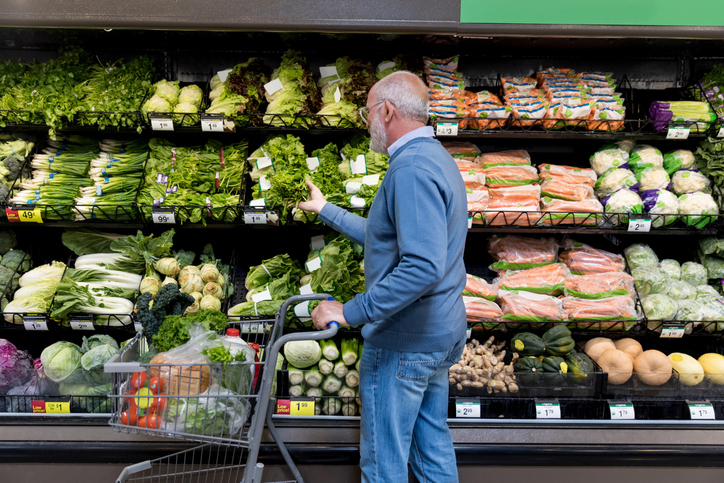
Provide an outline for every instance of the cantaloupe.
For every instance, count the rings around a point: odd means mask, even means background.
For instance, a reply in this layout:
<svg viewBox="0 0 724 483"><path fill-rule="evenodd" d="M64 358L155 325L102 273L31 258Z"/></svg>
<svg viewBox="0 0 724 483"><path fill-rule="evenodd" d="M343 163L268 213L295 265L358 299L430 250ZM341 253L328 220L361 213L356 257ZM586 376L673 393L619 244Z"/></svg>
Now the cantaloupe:
<svg viewBox="0 0 724 483"><path fill-rule="evenodd" d="M707 377L713 384L724 385L724 356L717 353L707 353L699 357L698 361L701 365Z"/></svg>
<svg viewBox="0 0 724 483"><path fill-rule="evenodd" d="M655 386L663 385L671 378L672 372L672 364L668 357L663 353L657 350L648 350L641 353L634 361L633 368L639 380L648 385Z"/></svg>
<svg viewBox="0 0 724 483"><path fill-rule="evenodd" d="M603 371L608 373L608 383L614 385L619 385L623 384L630 379L633 371L633 363L630 356L624 352L614 348L606 351L601 354L597 361Z"/></svg>
<svg viewBox="0 0 724 483"><path fill-rule="evenodd" d="M631 356L634 361L643 351L641 344L637 341L631 338L625 338L614 341L615 347L619 350L625 352Z"/></svg>
<svg viewBox="0 0 724 483"><path fill-rule="evenodd" d="M595 361L607 350L616 349L614 344L611 339L607 338L600 337L589 340L584 347L584 352Z"/></svg>
<svg viewBox="0 0 724 483"><path fill-rule="evenodd" d="M670 354L668 356L672 363L673 369L679 373L679 379L684 385L693 386L702 382L704 378L704 370L701 364L695 359L687 354L675 352Z"/></svg>

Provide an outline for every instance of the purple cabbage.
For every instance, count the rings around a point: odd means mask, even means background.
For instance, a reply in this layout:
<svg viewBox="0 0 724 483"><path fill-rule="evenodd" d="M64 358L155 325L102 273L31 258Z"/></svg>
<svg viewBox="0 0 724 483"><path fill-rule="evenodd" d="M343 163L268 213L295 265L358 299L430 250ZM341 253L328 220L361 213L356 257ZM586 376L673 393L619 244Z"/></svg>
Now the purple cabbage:
<svg viewBox="0 0 724 483"><path fill-rule="evenodd" d="M33 359L27 351L20 351L11 343L5 339L0 339L0 395L5 394L12 388L23 385L29 381L35 372L33 364Z"/></svg>

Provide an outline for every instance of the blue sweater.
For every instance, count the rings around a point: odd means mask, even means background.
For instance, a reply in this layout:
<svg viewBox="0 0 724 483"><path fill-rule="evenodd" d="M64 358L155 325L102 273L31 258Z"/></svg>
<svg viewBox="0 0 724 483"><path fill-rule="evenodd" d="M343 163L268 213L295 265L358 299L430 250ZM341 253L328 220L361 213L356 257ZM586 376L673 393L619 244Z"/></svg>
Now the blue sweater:
<svg viewBox="0 0 724 483"><path fill-rule="evenodd" d="M465 186L455 162L438 140L420 137L412 140L396 151L389 161L390 165L370 209L368 220L329 203L321 210L320 216L326 224L364 246L366 291L344 305L344 317L351 327L363 325L362 334L374 347L403 352L431 352L447 350L466 336L466 314L461 295L465 285L464 250L467 232L467 203Z"/></svg>

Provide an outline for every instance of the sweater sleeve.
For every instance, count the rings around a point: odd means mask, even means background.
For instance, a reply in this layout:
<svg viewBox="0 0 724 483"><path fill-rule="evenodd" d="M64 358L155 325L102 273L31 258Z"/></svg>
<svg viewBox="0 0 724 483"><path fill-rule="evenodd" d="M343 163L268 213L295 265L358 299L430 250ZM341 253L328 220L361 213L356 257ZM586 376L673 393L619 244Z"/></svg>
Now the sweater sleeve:
<svg viewBox="0 0 724 483"><path fill-rule="evenodd" d="M331 203L326 203L319 214L322 221L327 225L346 236L355 243L364 246L367 223L366 219L341 208Z"/></svg>
<svg viewBox="0 0 724 483"><path fill-rule="evenodd" d="M445 271L447 247L447 220L444 196L433 174L426 169L411 165L396 170L388 187L388 209L393 216L398 244L399 263L389 274L364 293L359 295L344 305L344 317L351 327L382 320L400 311L427 293L441 281Z"/></svg>

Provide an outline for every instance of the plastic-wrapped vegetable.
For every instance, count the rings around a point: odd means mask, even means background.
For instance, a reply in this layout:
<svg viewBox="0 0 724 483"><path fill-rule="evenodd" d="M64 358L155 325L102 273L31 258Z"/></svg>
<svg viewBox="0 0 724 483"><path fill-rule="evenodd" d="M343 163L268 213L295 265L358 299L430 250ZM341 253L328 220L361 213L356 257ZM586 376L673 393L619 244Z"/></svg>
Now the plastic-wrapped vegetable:
<svg viewBox="0 0 724 483"><path fill-rule="evenodd" d="M669 225L673 223L678 219L679 207L678 197L674 194L664 189L658 189L656 190L647 190L640 193L644 208L644 212L652 214L652 226L657 228Z"/></svg>
<svg viewBox="0 0 724 483"><path fill-rule="evenodd" d="M716 328L716 330L720 330L724 329L724 323L720 322L724 320L724 300L720 298L710 297L708 298L696 299L704 308L704 314L703 321L717 321L716 327L712 324L708 324L705 329L710 332Z"/></svg>
<svg viewBox="0 0 724 483"><path fill-rule="evenodd" d="M707 285L703 284L696 287L697 299L713 297L716 298L720 296L714 287Z"/></svg>
<svg viewBox="0 0 724 483"><path fill-rule="evenodd" d="M678 261L671 259L662 259L658 264L658 268L665 272L669 277L672 281L681 279L681 266Z"/></svg>
<svg viewBox="0 0 724 483"><path fill-rule="evenodd" d="M709 278L707 270L703 265L695 262L685 262L681 267L681 280L696 287Z"/></svg>
<svg viewBox="0 0 724 483"><path fill-rule="evenodd" d="M670 288L671 281L668 276L664 272L657 268L637 268L632 271L632 274L635 280L635 285L639 295L643 297L652 294L667 294Z"/></svg>
<svg viewBox="0 0 724 483"><path fill-rule="evenodd" d="M639 185L635 175L632 171L626 169L616 168L612 168L600 176L596 181L594 186L596 195L600 198L608 196L621 189L628 189L634 191L639 191Z"/></svg>
<svg viewBox="0 0 724 483"><path fill-rule="evenodd" d="M624 260L621 255L611 253L603 250L599 250L583 244L580 246L573 246L560 254L560 261L567 265L573 274L578 275L590 275L599 273L620 272L624 270L625 266Z"/></svg>
<svg viewBox="0 0 724 483"><path fill-rule="evenodd" d="M497 297L496 288L491 284L479 277L470 274L466 274L466 285L463 294L465 296L480 297L491 301L495 301Z"/></svg>
<svg viewBox="0 0 724 483"><path fill-rule="evenodd" d="M492 270L520 270L555 263L559 246L556 240L552 238L543 238L539 239L514 235L496 235L488 238L488 251L496 262L491 265Z"/></svg>
<svg viewBox="0 0 724 483"><path fill-rule="evenodd" d="M676 320L681 321L700 321L705 320L706 312L704 307L700 301L686 299L684 300L679 300L677 303L678 308L676 316Z"/></svg>
<svg viewBox="0 0 724 483"><path fill-rule="evenodd" d="M624 254L630 270L633 270L639 268L657 268L659 260L657 256L653 250L648 245L637 243L631 245L624 250Z"/></svg>
<svg viewBox="0 0 724 483"><path fill-rule="evenodd" d="M509 271L497 281L499 288L510 291L522 291L556 295L561 293L566 279L570 276L570 272L567 266L562 263L553 264L519 271Z"/></svg>
<svg viewBox="0 0 724 483"><path fill-rule="evenodd" d="M676 171L683 169L689 169L696 168L697 164L693 153L689 150L677 150L664 154L664 162L663 167L671 177Z"/></svg>
<svg viewBox="0 0 724 483"><path fill-rule="evenodd" d="M476 322L487 320L500 320L503 315L501 309L495 302L479 297L472 297L464 296L463 299L466 311L467 321Z"/></svg>
<svg viewBox="0 0 724 483"><path fill-rule="evenodd" d="M591 166L599 176L612 168L620 168L627 169L628 165L629 153L615 145L613 146L606 146L592 155L589 159Z"/></svg>
<svg viewBox="0 0 724 483"><path fill-rule="evenodd" d="M606 213L613 213L630 214L643 213L643 204L640 196L636 193L627 189L622 189L602 199L601 202L604 205ZM628 223L628 216L613 216L610 221L615 225Z"/></svg>
<svg viewBox="0 0 724 483"><path fill-rule="evenodd" d="M653 167L663 167L664 158L660 150L649 145L636 145L629 154L629 165L631 170L638 171Z"/></svg>
<svg viewBox="0 0 724 483"><path fill-rule="evenodd" d="M569 296L588 299L599 299L625 295L634 295L634 278L629 274L622 272L610 272L588 275L570 276L565 283L565 293Z"/></svg>
<svg viewBox="0 0 724 483"><path fill-rule="evenodd" d="M671 280L669 291L667 293L668 296L675 300L692 300L696 299L696 288L688 283L678 280Z"/></svg>
<svg viewBox="0 0 724 483"><path fill-rule="evenodd" d="M649 320L656 321L667 321L671 320L675 317L678 310L678 305L676 301L663 294L652 294L642 298L642 305L646 316Z"/></svg>
<svg viewBox="0 0 724 483"><path fill-rule="evenodd" d="M636 178L639 184L639 191L653 190L666 189L671 181L668 174L662 167L654 167L652 168L646 168L636 173Z"/></svg>
<svg viewBox="0 0 724 483"><path fill-rule="evenodd" d="M563 300L563 308L569 321L570 320L636 320L637 317L635 304L632 298L627 295L595 300L566 297Z"/></svg>
<svg viewBox="0 0 724 483"><path fill-rule="evenodd" d="M671 178L671 185L674 192L679 195L687 193L693 193L700 192L709 193L711 182L708 178L696 170L683 170L676 171Z"/></svg>
<svg viewBox="0 0 724 483"><path fill-rule="evenodd" d="M699 193L690 193L684 194L679 197L679 211L681 219L689 226L693 226L699 229L703 228L713 221L713 217L707 215L719 215L718 205L710 194L698 192Z"/></svg>
<svg viewBox="0 0 724 483"><path fill-rule="evenodd" d="M702 265L706 268L709 279L724 279L724 259L717 256L700 255L700 261Z"/></svg>
<svg viewBox="0 0 724 483"><path fill-rule="evenodd" d="M500 290L499 297L504 320L521 321L558 321L563 320L563 314L561 306L561 301L551 296L522 291L517 293Z"/></svg>

